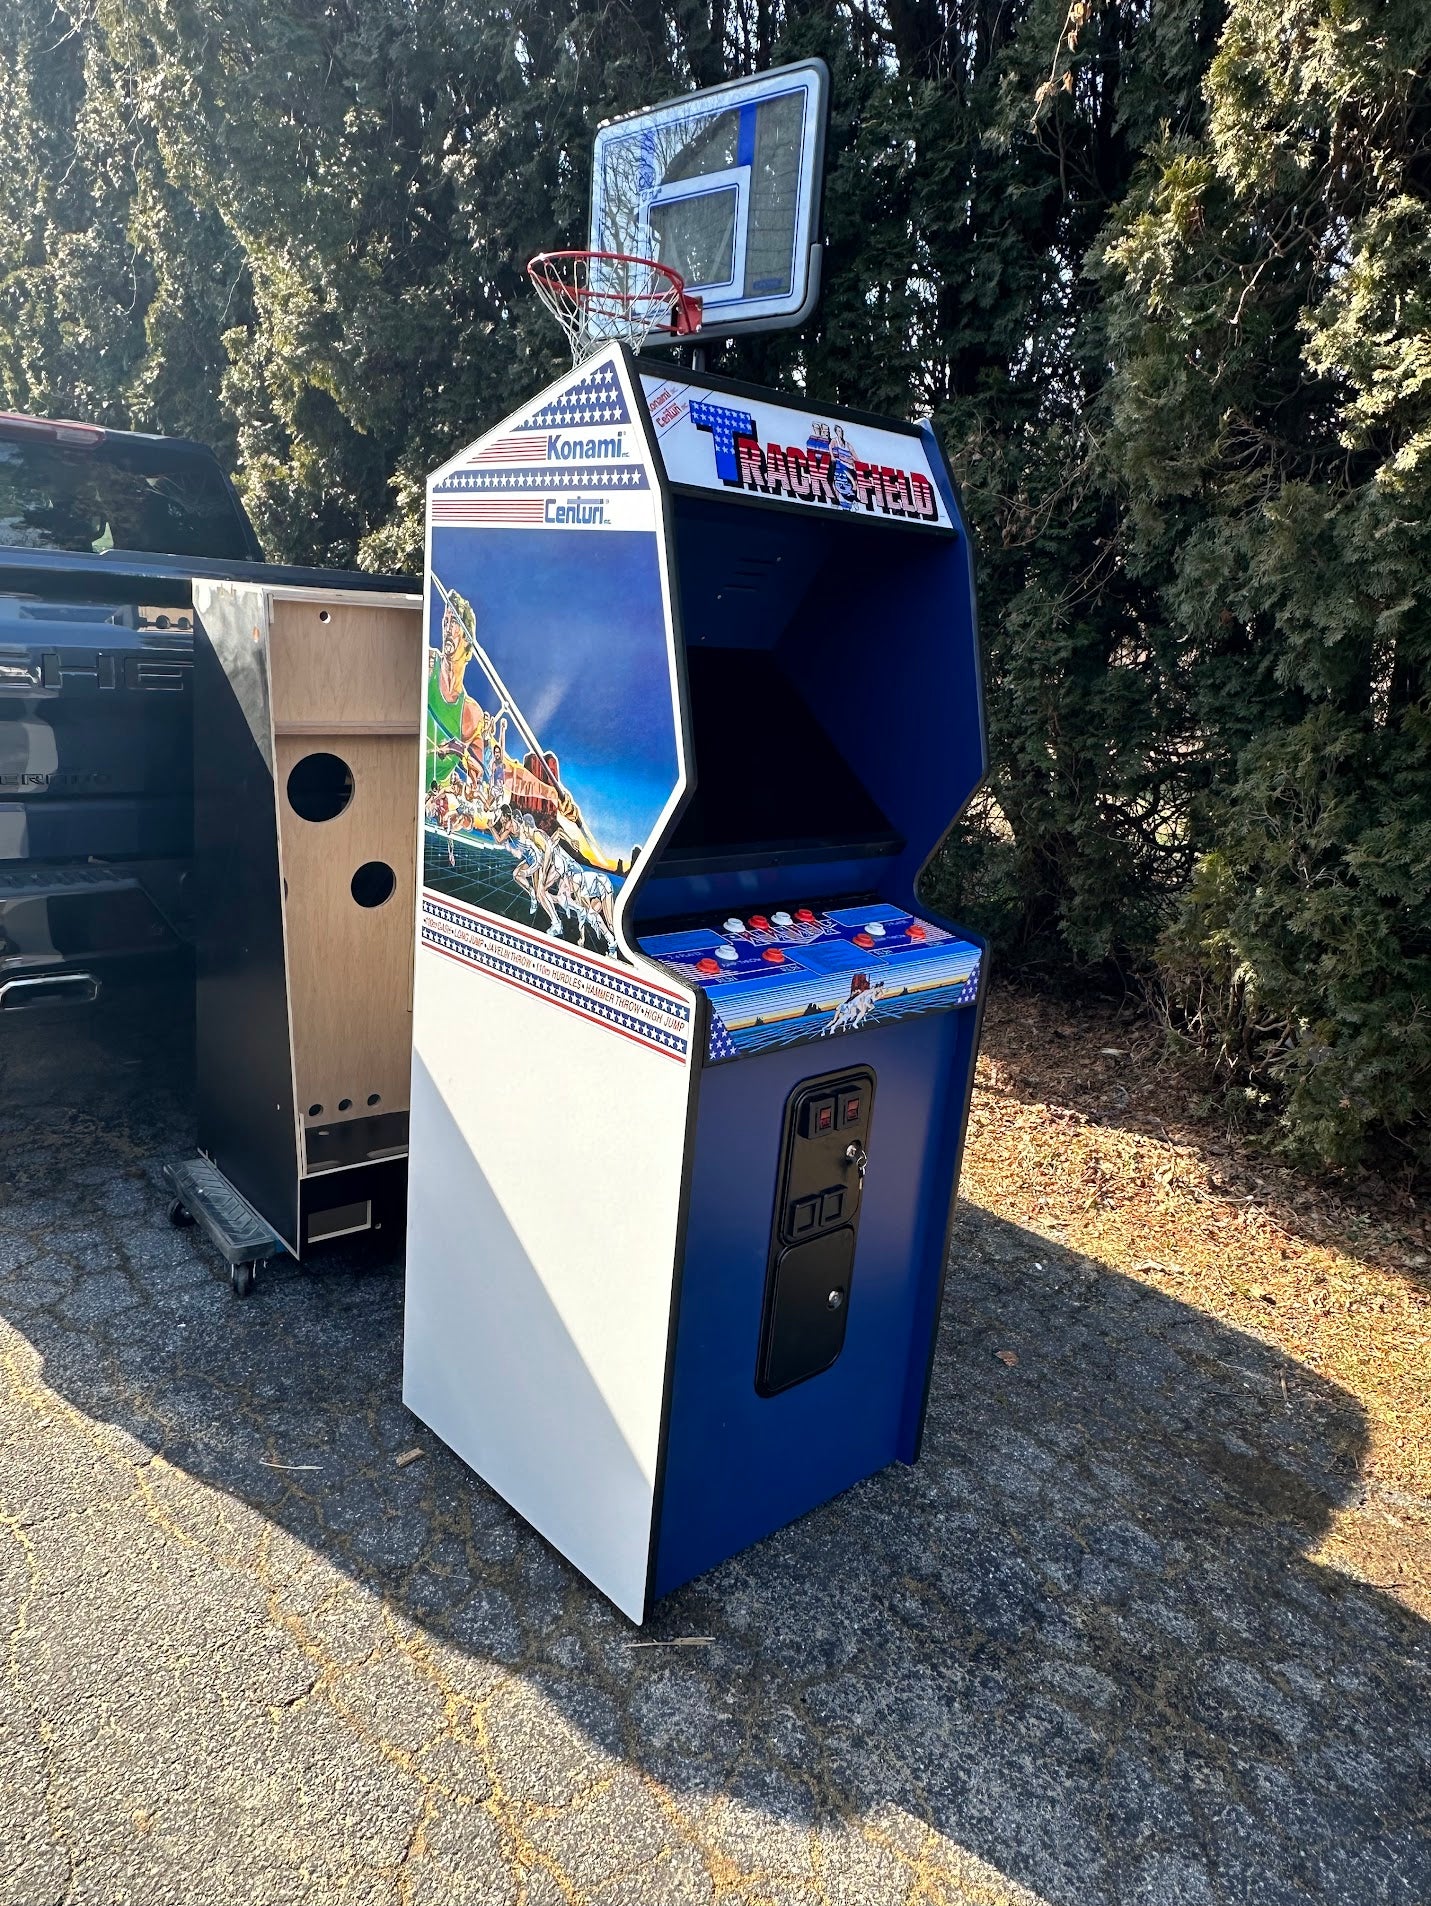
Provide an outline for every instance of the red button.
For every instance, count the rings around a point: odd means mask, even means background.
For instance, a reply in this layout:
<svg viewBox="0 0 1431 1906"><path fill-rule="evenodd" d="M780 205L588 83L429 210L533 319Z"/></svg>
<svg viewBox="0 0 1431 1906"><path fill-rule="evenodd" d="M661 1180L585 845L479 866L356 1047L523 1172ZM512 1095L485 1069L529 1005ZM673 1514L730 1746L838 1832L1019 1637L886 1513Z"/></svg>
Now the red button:
<svg viewBox="0 0 1431 1906"><path fill-rule="evenodd" d="M720 972L720 963L713 958L705 957L696 962L696 970L702 973L713 974Z"/></svg>
<svg viewBox="0 0 1431 1906"><path fill-rule="evenodd" d="M908 930L908 936L910 940L921 941L926 938L926 929L922 924L912 923Z"/></svg>
<svg viewBox="0 0 1431 1906"><path fill-rule="evenodd" d="M854 935L854 943L864 948L868 948L874 946L874 939L867 933L861 932Z"/></svg>
<svg viewBox="0 0 1431 1906"><path fill-rule="evenodd" d="M762 950L762 959L773 964L783 963L786 956L782 949L772 946Z"/></svg>
<svg viewBox="0 0 1431 1906"><path fill-rule="evenodd" d="M748 923L750 928L759 931L768 931L770 924L769 919L764 915L751 915Z"/></svg>
<svg viewBox="0 0 1431 1906"><path fill-rule="evenodd" d="M816 916L813 911L807 908L797 909L795 918L802 923L810 923L814 921Z"/></svg>

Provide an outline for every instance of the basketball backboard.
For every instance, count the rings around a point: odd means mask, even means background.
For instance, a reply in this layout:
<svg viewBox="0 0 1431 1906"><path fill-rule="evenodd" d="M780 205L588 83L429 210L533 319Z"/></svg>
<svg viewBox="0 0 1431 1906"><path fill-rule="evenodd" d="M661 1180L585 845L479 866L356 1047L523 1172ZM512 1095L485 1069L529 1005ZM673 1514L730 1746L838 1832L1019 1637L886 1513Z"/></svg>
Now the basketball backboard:
<svg viewBox="0 0 1431 1906"><path fill-rule="evenodd" d="M672 100L601 125L595 140L589 246L594 251L630 254L674 267L703 302L702 335L718 337L795 327L810 315L818 298L820 273L819 219L829 87L825 62L811 59Z"/></svg>

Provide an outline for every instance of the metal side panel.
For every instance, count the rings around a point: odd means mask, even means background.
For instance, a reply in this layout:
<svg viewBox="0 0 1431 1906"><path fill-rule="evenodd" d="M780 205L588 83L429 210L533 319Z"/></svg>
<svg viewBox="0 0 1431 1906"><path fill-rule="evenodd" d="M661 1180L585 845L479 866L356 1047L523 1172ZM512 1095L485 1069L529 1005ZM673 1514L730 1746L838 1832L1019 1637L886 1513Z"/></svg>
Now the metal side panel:
<svg viewBox="0 0 1431 1906"><path fill-rule="evenodd" d="M291 1249L299 1249L299 1166L285 964L263 594L245 585L195 582L195 783L196 1067L199 1146Z"/></svg>

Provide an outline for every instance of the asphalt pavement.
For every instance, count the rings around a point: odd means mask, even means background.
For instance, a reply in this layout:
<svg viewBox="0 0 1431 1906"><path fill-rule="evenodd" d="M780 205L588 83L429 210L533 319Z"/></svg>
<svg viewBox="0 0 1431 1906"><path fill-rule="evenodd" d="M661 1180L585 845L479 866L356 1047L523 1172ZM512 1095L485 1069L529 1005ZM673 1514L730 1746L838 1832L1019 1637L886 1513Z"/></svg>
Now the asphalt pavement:
<svg viewBox="0 0 1431 1906"><path fill-rule="evenodd" d="M1258 1342L1100 1265L966 1205L957 1225L923 1462L884 1473L668 1599L638 1633L402 1408L400 1239L332 1251L318 1270L280 1264L239 1304L199 1234L169 1226L159 1164L192 1145L187 1018L171 998L146 1014L5 1021L0 1051L0 1906L330 1906L684 1906L687 1901L823 1906L1215 1906L1426 1906L1431 1899L1431 1712L1426 1625L1392 1599L1308 1558L1339 1504L1353 1495L1366 1431L1354 1400Z"/></svg>

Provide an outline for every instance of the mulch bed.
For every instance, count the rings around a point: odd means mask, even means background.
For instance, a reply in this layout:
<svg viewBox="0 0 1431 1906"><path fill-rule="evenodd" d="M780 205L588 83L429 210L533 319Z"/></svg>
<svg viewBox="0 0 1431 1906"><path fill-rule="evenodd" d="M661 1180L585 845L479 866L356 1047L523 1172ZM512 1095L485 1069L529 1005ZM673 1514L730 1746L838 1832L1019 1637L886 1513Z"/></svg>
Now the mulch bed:
<svg viewBox="0 0 1431 1906"><path fill-rule="evenodd" d="M1161 1028L1136 1005L1068 1004L1006 984L991 995L961 1186L965 1198L1270 1344L1355 1399L1365 1415L1368 1439L1360 1496L1336 1517L1316 1556L1431 1615L1431 1216L1417 1194L1370 1179L1330 1186L1285 1169L1205 1112L1197 1078L1169 1049ZM1314 1408L1315 1385L1299 1396L1294 1382L1268 1407Z"/></svg>

